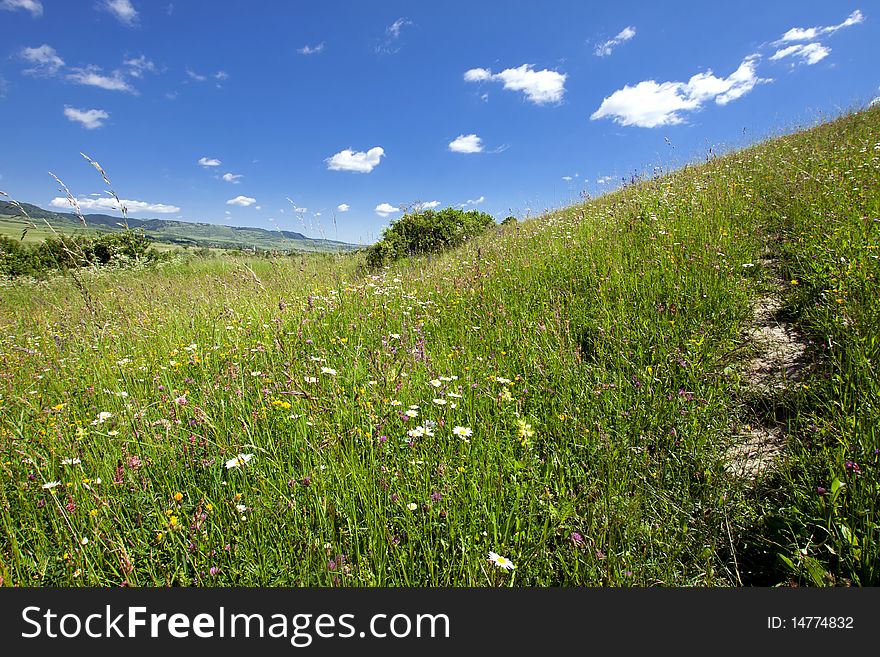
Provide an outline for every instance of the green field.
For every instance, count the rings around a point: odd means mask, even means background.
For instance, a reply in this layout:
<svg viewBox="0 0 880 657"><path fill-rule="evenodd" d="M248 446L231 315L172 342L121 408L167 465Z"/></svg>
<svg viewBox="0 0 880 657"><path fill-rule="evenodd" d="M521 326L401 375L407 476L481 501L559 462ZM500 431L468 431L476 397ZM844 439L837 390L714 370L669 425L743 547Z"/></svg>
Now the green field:
<svg viewBox="0 0 880 657"><path fill-rule="evenodd" d="M199 259L139 271L111 270L38 282L5 282L0 289L0 577L5 585L62 586L179 585L230 586L625 586L876 585L880 579L878 523L880 304L880 107L620 189L599 199L491 230L456 251L408 260L375 274L364 271L362 253L245 260ZM749 334L760 301L772 294L782 302L771 320L798 333L808 364L778 387L757 388L749 368L763 348ZM743 435L781 437L780 448L764 461L738 456ZM516 566L504 569L486 559L493 551Z"/></svg>

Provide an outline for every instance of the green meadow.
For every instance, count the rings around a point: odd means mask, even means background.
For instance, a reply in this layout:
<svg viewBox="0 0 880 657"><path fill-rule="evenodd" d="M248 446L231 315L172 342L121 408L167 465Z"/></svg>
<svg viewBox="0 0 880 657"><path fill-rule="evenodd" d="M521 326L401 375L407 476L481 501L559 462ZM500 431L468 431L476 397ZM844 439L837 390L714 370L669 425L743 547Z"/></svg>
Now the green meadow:
<svg viewBox="0 0 880 657"><path fill-rule="evenodd" d="M363 252L260 258L193 258L131 269L85 269L40 281L0 281L0 581L7 586L633 586L876 585L880 580L878 520L880 309L880 108L874 108L632 184L581 204L492 228L454 251L407 259L375 272L366 267ZM749 364L763 349L749 334L756 301L770 293L781 299L776 319L797 330L809 361L788 384L761 391L748 383ZM749 476L737 474L736 447L751 426L765 426L783 437L778 453Z"/></svg>

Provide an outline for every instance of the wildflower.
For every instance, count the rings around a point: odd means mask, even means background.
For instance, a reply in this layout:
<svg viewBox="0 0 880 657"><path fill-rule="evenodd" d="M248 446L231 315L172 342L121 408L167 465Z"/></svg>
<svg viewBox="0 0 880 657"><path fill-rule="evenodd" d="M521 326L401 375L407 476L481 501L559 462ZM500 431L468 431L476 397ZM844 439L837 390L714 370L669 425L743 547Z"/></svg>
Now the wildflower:
<svg viewBox="0 0 880 657"><path fill-rule="evenodd" d="M472 429L468 427L459 426L455 426L452 430L453 434L461 438L466 442L470 442L467 440L473 433Z"/></svg>
<svg viewBox="0 0 880 657"><path fill-rule="evenodd" d="M335 369L327 367L322 367L321 369L321 373L327 375L334 376L338 373Z"/></svg>
<svg viewBox="0 0 880 657"><path fill-rule="evenodd" d="M751 268L755 266L754 263L745 263L741 266L744 268Z"/></svg>
<svg viewBox="0 0 880 657"><path fill-rule="evenodd" d="M66 458L68 459L64 459L60 462L64 465L76 465L81 463L81 460L78 458Z"/></svg>
<svg viewBox="0 0 880 657"><path fill-rule="evenodd" d="M82 546L83 545L84 546L88 544L89 540L87 537L83 537L80 542Z"/></svg>
<svg viewBox="0 0 880 657"><path fill-rule="evenodd" d="M445 396L458 399L462 398L462 395L457 393L451 392L449 392L445 394L447 395Z"/></svg>
<svg viewBox="0 0 880 657"><path fill-rule="evenodd" d="M441 492L438 491L433 493L432 492L431 499L433 502L437 502L441 500L442 496Z"/></svg>
<svg viewBox="0 0 880 657"><path fill-rule="evenodd" d="M249 462L253 456L253 454L246 454L240 453L235 457L227 461L225 465L227 469L230 469L242 466Z"/></svg>
<svg viewBox="0 0 880 657"><path fill-rule="evenodd" d="M509 379L502 377L496 377L496 382L506 385L506 384L510 384L512 381Z"/></svg>
<svg viewBox="0 0 880 657"><path fill-rule="evenodd" d="M518 431L520 438L524 440L534 436L534 432L535 433L530 424L521 419L517 419Z"/></svg>
<svg viewBox="0 0 880 657"><path fill-rule="evenodd" d="M827 494L827 490L823 487L819 485L816 489L816 491L819 496L823 496Z"/></svg>
<svg viewBox="0 0 880 657"><path fill-rule="evenodd" d="M308 383L317 383L318 379L316 377L312 377L309 376L305 377L305 382Z"/></svg>
<svg viewBox="0 0 880 657"><path fill-rule="evenodd" d="M216 576L220 573L220 568L215 566L212 566L209 570L209 574L212 576Z"/></svg>
<svg viewBox="0 0 880 657"><path fill-rule="evenodd" d="M177 502L179 502L183 499L183 495L181 492L177 492L173 495L173 499Z"/></svg>
<svg viewBox="0 0 880 657"><path fill-rule="evenodd" d="M497 566L504 569L511 570L515 569L516 567L510 560L494 552L490 551L489 554L489 560Z"/></svg>
<svg viewBox="0 0 880 657"><path fill-rule="evenodd" d="M418 507L414 502L411 502L407 504L407 509L411 511L415 511Z"/></svg>
<svg viewBox="0 0 880 657"><path fill-rule="evenodd" d="M260 377L262 374L262 372L260 371L253 371L250 373L252 377Z"/></svg>
<svg viewBox="0 0 880 657"><path fill-rule="evenodd" d="M571 532L570 537L573 542L577 545L583 543L583 537L577 532Z"/></svg>
<svg viewBox="0 0 880 657"><path fill-rule="evenodd" d="M235 508L240 513L244 513L247 509L246 505L241 504L237 504Z"/></svg>
<svg viewBox="0 0 880 657"><path fill-rule="evenodd" d="M404 414L410 418L414 418L418 417L418 413L419 412L414 409L408 409Z"/></svg>
<svg viewBox="0 0 880 657"><path fill-rule="evenodd" d="M443 405L447 404L447 400L440 398L436 398L432 400L434 404L439 405Z"/></svg>
<svg viewBox="0 0 880 657"><path fill-rule="evenodd" d="M438 379L435 378L429 382L432 387L439 388L442 384L442 382Z"/></svg>
<svg viewBox="0 0 880 657"><path fill-rule="evenodd" d="M401 404L403 403L398 400L391 400L390 403L390 405L394 406L398 406L403 405Z"/></svg>
<svg viewBox="0 0 880 657"><path fill-rule="evenodd" d="M112 417L112 413L108 412L101 411L98 415L96 419L91 422L92 425L95 426L99 424L103 424L107 420Z"/></svg>
<svg viewBox="0 0 880 657"><path fill-rule="evenodd" d="M43 490L44 489L52 489L62 484L61 483L60 481L53 481L42 485Z"/></svg>

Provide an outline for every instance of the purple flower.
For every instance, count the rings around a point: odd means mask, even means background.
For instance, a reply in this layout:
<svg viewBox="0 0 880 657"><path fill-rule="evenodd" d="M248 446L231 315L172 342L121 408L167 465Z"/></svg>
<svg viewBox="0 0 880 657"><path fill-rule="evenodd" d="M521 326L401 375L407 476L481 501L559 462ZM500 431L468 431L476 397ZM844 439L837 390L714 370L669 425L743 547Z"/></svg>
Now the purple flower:
<svg viewBox="0 0 880 657"><path fill-rule="evenodd" d="M583 537L577 532L571 532L570 537L572 541L576 544L581 544L583 541Z"/></svg>
<svg viewBox="0 0 880 657"><path fill-rule="evenodd" d="M824 487L820 486L816 487L816 491L819 496L823 496L826 495L827 491Z"/></svg>
<svg viewBox="0 0 880 657"><path fill-rule="evenodd" d="M215 576L219 574L220 570L220 568L215 566L213 566L209 569L209 573L211 576Z"/></svg>
<svg viewBox="0 0 880 657"><path fill-rule="evenodd" d="M431 499L432 501L437 502L441 500L442 496L442 495L439 491L432 493Z"/></svg>
<svg viewBox="0 0 880 657"><path fill-rule="evenodd" d="M845 468L850 471L857 474L861 473L861 470L858 464L851 460L847 460L845 464Z"/></svg>

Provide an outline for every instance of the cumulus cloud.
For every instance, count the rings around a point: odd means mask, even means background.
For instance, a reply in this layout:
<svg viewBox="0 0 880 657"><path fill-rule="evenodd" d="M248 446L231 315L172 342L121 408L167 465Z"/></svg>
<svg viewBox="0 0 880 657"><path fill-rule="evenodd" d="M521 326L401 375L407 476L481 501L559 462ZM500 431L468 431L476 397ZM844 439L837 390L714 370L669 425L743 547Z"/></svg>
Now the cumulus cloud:
<svg viewBox="0 0 880 657"><path fill-rule="evenodd" d="M120 199L120 203L126 208L127 212L136 213L155 213L168 214L180 212L181 208L172 205L151 203L135 200ZM102 197L98 198L81 198L77 200L81 209L106 212L119 212L119 207L114 197ZM49 204L54 207L67 208L69 203L67 198L55 197Z"/></svg>
<svg viewBox="0 0 880 657"><path fill-rule="evenodd" d="M627 85L604 99L600 106L591 116L591 120L610 118L620 125L626 126L651 127L680 124L684 121L682 114L699 110L706 102L713 101L719 105L724 105L747 94L758 84L771 80L759 78L755 72L759 55L750 55L744 59L736 71L724 78L715 77L710 70L692 76L688 82L668 82L658 83L653 80L642 81L634 86Z"/></svg>
<svg viewBox="0 0 880 657"><path fill-rule="evenodd" d="M399 208L395 207L388 203L382 203L377 205L375 209L375 213L381 217L385 218L393 213L399 212L401 210Z"/></svg>
<svg viewBox="0 0 880 657"><path fill-rule="evenodd" d="M467 200L467 202L463 205L478 205L484 202L485 201L485 197L481 195L481 196L476 199L471 200L471 199Z"/></svg>
<svg viewBox="0 0 880 657"><path fill-rule="evenodd" d="M20 9L30 12L33 17L40 17L43 13L43 7L40 0L3 0L0 3L0 9L12 11Z"/></svg>
<svg viewBox="0 0 880 657"><path fill-rule="evenodd" d="M247 207L252 205L256 203L256 199L251 197L241 196L241 195L231 199L227 200L226 204L230 205L234 205L242 207Z"/></svg>
<svg viewBox="0 0 880 657"><path fill-rule="evenodd" d="M117 70L113 71L111 75L104 75L101 68L93 65L82 68L73 68L71 73L67 75L67 79L75 83L89 86L93 86L107 90L116 91L122 91L136 94L137 92L124 78L121 72Z"/></svg>
<svg viewBox="0 0 880 657"><path fill-rule="evenodd" d="M807 44L796 44L777 50L769 59L774 61L789 57L793 57L808 65L812 65L817 63L829 55L831 49L819 43L811 43Z"/></svg>
<svg viewBox="0 0 880 657"><path fill-rule="evenodd" d="M356 152L350 149L346 149L324 160L329 170L346 171L361 173L369 173L379 164L381 159L385 153L383 148L376 146L365 152Z"/></svg>
<svg viewBox="0 0 880 657"><path fill-rule="evenodd" d="M129 0L104 0L98 7L98 8L111 14L118 20L125 25L131 26L136 24L138 20L138 13Z"/></svg>
<svg viewBox="0 0 880 657"><path fill-rule="evenodd" d="M468 82L479 82L492 81L501 82L505 89L523 92L527 100L538 105L561 102L565 91L564 85L567 78L566 74L546 69L535 71L529 63L516 68L509 68L494 74L488 69L476 68L465 71L464 80Z"/></svg>
<svg viewBox="0 0 880 657"><path fill-rule="evenodd" d="M843 28L862 23L865 19L864 15L857 9L850 14L844 21L839 24L830 26L819 26L808 28L793 28L789 30L778 40L773 45L779 45L792 42L803 41L811 41L823 36L829 35Z"/></svg>
<svg viewBox="0 0 880 657"><path fill-rule="evenodd" d="M322 52L325 46L323 41L315 46L306 45L296 51L300 54L307 55L318 54Z"/></svg>
<svg viewBox="0 0 880 657"><path fill-rule="evenodd" d="M347 212L350 210L350 206L347 203L343 203L337 206L337 210L340 212Z"/></svg>
<svg viewBox="0 0 880 657"><path fill-rule="evenodd" d="M23 69L25 74L37 76L52 76L56 74L61 67L65 64L64 60L60 57L55 49L47 44L36 47L26 47L21 50L19 54L21 58L33 65L33 68Z"/></svg>
<svg viewBox="0 0 880 657"><path fill-rule="evenodd" d="M432 201L426 202L418 202L413 205L413 209L416 211L421 211L435 208L439 206L440 202L436 200Z"/></svg>
<svg viewBox="0 0 880 657"><path fill-rule="evenodd" d="M237 184L243 176L242 174L225 173L221 178L225 181L231 183Z"/></svg>
<svg viewBox="0 0 880 657"><path fill-rule="evenodd" d="M458 137L448 144L448 149L453 152L464 153L478 153L483 151L482 139L475 134L469 134L467 135L459 135Z"/></svg>
<svg viewBox="0 0 880 657"><path fill-rule="evenodd" d="M71 121L80 123L85 128L91 130L99 128L104 125L104 121L108 119L109 115L106 111L99 109L80 109L69 106L65 106L64 111L64 115Z"/></svg>
<svg viewBox="0 0 880 657"><path fill-rule="evenodd" d="M198 164L204 167L216 167L221 165L222 163L220 160L215 158L202 157L198 160Z"/></svg>
<svg viewBox="0 0 880 657"><path fill-rule="evenodd" d="M603 57L611 55L616 46L633 38L636 34L635 28L631 26L627 26L613 38L599 44L595 48L594 53L596 56Z"/></svg>

